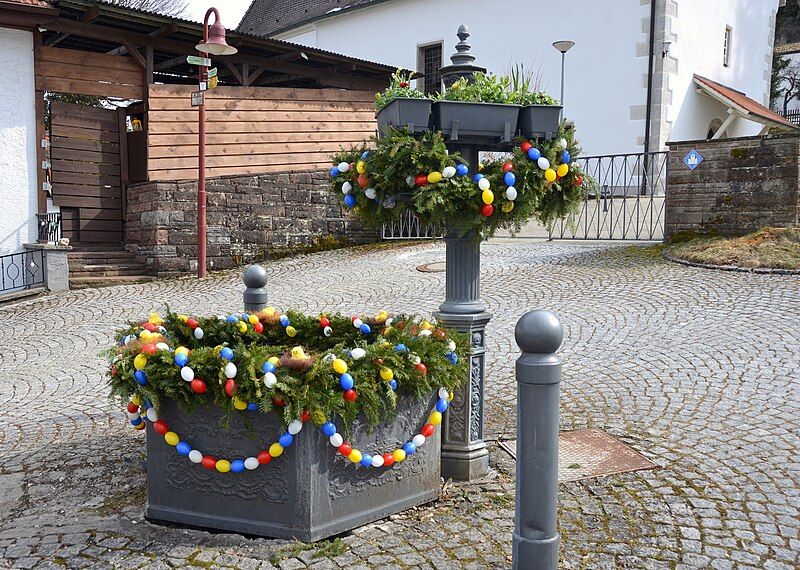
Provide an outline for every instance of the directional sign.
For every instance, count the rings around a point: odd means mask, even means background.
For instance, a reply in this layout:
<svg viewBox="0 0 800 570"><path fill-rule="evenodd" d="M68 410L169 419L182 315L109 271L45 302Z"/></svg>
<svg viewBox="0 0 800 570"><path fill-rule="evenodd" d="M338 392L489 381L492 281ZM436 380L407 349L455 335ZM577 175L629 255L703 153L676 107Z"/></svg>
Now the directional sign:
<svg viewBox="0 0 800 570"><path fill-rule="evenodd" d="M692 171L696 169L704 159L696 150L692 149L683 159L684 164Z"/></svg>
<svg viewBox="0 0 800 570"><path fill-rule="evenodd" d="M199 84L199 91L205 91L208 89L208 85L206 81L200 81Z"/></svg>
<svg viewBox="0 0 800 570"><path fill-rule="evenodd" d="M204 104L204 93L201 91L191 93L191 102L192 106L200 106Z"/></svg>
<svg viewBox="0 0 800 570"><path fill-rule="evenodd" d="M208 70L207 74L208 78L217 77L217 75L218 71L216 67L215 67L208 69Z"/></svg>
<svg viewBox="0 0 800 570"><path fill-rule="evenodd" d="M214 89L217 87L218 83L218 76L214 76L209 78L208 83L208 89Z"/></svg>
<svg viewBox="0 0 800 570"><path fill-rule="evenodd" d="M202 57L189 55L186 59L187 63L191 65L195 65L209 67L211 66L211 59Z"/></svg>

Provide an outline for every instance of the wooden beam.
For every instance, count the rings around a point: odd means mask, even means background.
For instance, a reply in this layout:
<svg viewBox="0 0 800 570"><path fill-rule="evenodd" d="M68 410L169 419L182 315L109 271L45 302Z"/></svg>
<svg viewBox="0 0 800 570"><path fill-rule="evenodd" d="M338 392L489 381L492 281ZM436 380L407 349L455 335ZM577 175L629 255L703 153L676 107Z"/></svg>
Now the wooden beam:
<svg viewBox="0 0 800 570"><path fill-rule="evenodd" d="M120 169L121 205L122 212L121 216L124 229L127 208L126 199L127 188L129 184L128 151L127 146L127 108L118 108L119 150Z"/></svg>
<svg viewBox="0 0 800 570"><path fill-rule="evenodd" d="M236 79L240 85L245 85L242 73L237 69L235 65L230 62L226 59L223 59L225 66L229 69Z"/></svg>
<svg viewBox="0 0 800 570"><path fill-rule="evenodd" d="M260 84L262 86L267 86L285 82L295 79L299 77L289 74L280 74L265 78Z"/></svg>
<svg viewBox="0 0 800 570"><path fill-rule="evenodd" d="M158 64L154 65L153 70L157 72L166 70L181 64L186 64L186 55L181 55L162 62Z"/></svg>
<svg viewBox="0 0 800 570"><path fill-rule="evenodd" d="M51 46L51 47L56 45L70 36L70 34L59 34L52 37L45 42L44 43L45 46Z"/></svg>
<svg viewBox="0 0 800 570"><path fill-rule="evenodd" d="M154 82L153 76L154 68L154 50L153 46L147 45L145 48L145 57L144 55L145 63L144 67L145 71L145 91L147 91L147 86Z"/></svg>
<svg viewBox="0 0 800 570"><path fill-rule="evenodd" d="M150 33L149 35L155 37L166 37L175 34L179 28L175 22L170 22L172 23L167 24L158 30Z"/></svg>
<svg viewBox="0 0 800 570"><path fill-rule="evenodd" d="M136 46L126 43L124 46L129 54L133 57L142 68L146 68L146 63L145 59L139 51Z"/></svg>
<svg viewBox="0 0 800 570"><path fill-rule="evenodd" d="M89 6L82 16L82 21L85 23L90 23L97 19L100 14L100 10L98 5Z"/></svg>
<svg viewBox="0 0 800 570"><path fill-rule="evenodd" d="M267 68L260 66L252 72L249 72L247 78L247 82L245 86L251 86L261 75Z"/></svg>

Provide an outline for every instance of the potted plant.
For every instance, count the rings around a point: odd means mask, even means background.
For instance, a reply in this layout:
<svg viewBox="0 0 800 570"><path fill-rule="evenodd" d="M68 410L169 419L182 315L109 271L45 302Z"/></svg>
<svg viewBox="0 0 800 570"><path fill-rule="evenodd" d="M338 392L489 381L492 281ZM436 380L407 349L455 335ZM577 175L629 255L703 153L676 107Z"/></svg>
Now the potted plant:
<svg viewBox="0 0 800 570"><path fill-rule="evenodd" d="M379 133L384 135L389 128L406 129L412 134L421 133L428 129L432 100L425 97L424 93L411 87L410 73L398 69L393 75L389 87L381 93L377 93L375 107Z"/></svg>
<svg viewBox="0 0 800 570"><path fill-rule="evenodd" d="M548 140L552 138L558 130L562 107L559 102L548 94L539 90L538 85L539 81L520 64L513 67L511 75L511 100L521 105L517 130L525 138L544 138Z"/></svg>
<svg viewBox="0 0 800 570"><path fill-rule="evenodd" d="M456 81L444 93L440 94L432 107L432 125L434 130L439 130L453 141L462 135L492 139L500 139L506 142L510 141L516 130L520 106L512 101L509 88L511 80L507 77L498 77L481 73L475 73L470 80L463 78Z"/></svg>
<svg viewBox="0 0 800 570"><path fill-rule="evenodd" d="M168 313L163 320L157 313L118 332L116 346L109 350L111 394L125 402L131 426L147 432L147 519L271 537L309 541L322 539L437 498L440 487L440 423L455 389L467 374L467 338L421 318L389 315L384 311L370 317L312 316L268 308L259 314L198 318Z"/></svg>

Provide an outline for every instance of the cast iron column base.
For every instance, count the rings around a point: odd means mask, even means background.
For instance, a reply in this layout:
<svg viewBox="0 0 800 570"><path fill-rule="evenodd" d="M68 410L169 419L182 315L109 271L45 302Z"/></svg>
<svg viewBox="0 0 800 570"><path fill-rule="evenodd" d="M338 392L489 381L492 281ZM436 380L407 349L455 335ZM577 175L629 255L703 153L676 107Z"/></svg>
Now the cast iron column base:
<svg viewBox="0 0 800 570"><path fill-rule="evenodd" d="M442 434L441 470L443 478L464 481L477 479L489 474L489 459L487 447L483 439L485 349L485 327L493 315L485 311L477 314L457 314L441 312L434 313L434 317L445 326L470 334L471 347L468 381L455 391L448 413L444 415Z"/></svg>

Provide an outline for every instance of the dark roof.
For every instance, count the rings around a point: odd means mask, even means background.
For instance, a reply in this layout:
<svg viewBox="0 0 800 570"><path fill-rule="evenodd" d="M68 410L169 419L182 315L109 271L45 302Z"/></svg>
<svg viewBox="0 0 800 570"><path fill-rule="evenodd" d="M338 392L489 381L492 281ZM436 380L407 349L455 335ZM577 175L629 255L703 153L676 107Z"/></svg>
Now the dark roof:
<svg viewBox="0 0 800 570"><path fill-rule="evenodd" d="M320 18L347 10L359 8L387 0L253 0L238 27L238 31L263 36L270 36Z"/></svg>

